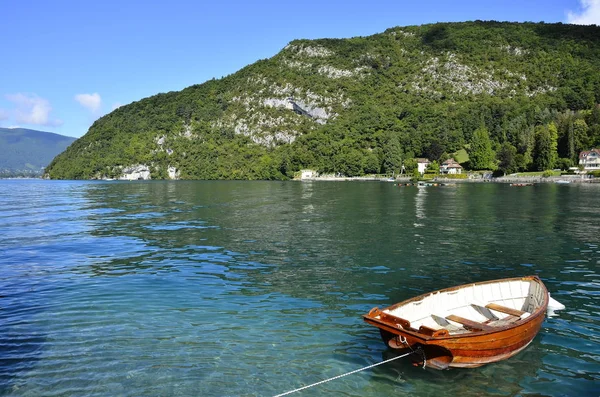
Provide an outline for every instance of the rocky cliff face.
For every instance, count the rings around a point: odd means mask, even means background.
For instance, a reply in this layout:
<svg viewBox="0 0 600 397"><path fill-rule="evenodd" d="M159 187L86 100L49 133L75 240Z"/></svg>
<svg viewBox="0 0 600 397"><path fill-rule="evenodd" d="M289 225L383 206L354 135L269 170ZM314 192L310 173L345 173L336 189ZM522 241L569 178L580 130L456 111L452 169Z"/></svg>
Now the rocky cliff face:
<svg viewBox="0 0 600 397"><path fill-rule="evenodd" d="M120 180L147 180L151 179L150 173L151 175L150 169L147 165L144 164L134 165L122 168L122 174L117 178Z"/></svg>

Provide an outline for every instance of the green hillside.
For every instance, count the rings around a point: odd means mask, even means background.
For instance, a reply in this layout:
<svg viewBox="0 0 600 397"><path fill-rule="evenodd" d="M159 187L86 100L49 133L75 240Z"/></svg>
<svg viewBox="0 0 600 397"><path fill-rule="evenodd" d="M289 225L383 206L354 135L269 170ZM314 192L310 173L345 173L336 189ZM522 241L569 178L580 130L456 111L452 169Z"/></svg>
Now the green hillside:
<svg viewBox="0 0 600 397"><path fill-rule="evenodd" d="M165 94L159 94L119 108L95 122L87 134L54 159L47 170L50 177L72 179L118 177L127 166L146 165L154 178L209 179L286 179L302 167L348 175L397 172L403 164L412 168L415 157L425 156L437 161L466 148L470 162L464 165L473 169L532 170L573 165L579 151L600 143L600 27L558 24L506 23L477 21L391 28L383 33L367 37L293 41L274 57L259 61L229 76Z"/></svg>
<svg viewBox="0 0 600 397"><path fill-rule="evenodd" d="M0 177L15 176L41 176L43 172L43 167L46 167L56 155L64 151L75 139L75 138L60 135L48 132L19 128L0 128Z"/></svg>

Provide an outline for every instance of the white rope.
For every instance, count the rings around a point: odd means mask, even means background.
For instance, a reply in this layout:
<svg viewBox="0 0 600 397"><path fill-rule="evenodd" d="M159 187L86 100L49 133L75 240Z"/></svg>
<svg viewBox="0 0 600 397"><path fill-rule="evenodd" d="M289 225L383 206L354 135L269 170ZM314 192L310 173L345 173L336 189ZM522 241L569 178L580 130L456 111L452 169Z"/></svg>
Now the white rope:
<svg viewBox="0 0 600 397"><path fill-rule="evenodd" d="M414 353L410 352L403 355L399 356L377 363L356 370L340 375L324 380L296 389L274 396L275 397L280 397L284 396L300 391L331 381L350 375L355 373L375 367L398 359L403 358Z"/></svg>

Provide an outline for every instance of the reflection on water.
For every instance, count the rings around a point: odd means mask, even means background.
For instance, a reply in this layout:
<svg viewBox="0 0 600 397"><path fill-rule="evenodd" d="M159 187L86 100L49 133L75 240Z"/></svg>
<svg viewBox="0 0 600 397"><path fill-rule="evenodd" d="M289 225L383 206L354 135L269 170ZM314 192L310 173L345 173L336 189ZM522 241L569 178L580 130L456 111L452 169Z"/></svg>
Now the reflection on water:
<svg viewBox="0 0 600 397"><path fill-rule="evenodd" d="M2 269L0 276L0 395L36 396L41 395L272 395L365 366L390 357L376 330L363 323L360 316L374 306L384 306L424 292L467 282L537 273L567 309L547 321L530 347L510 360L473 370L423 371L401 360L306 391L302 395L374 396L395 394L428 395L598 395L600 350L599 278L600 186L560 186L551 184L519 189L494 184L399 188L387 183L173 182L107 183L31 181L0 181L0 250Z"/></svg>
<svg viewBox="0 0 600 397"><path fill-rule="evenodd" d="M425 207L424 205L428 189L424 187L419 187L415 198L416 218L418 219L422 219L426 218L425 211ZM414 224L417 225L422 226L419 224Z"/></svg>

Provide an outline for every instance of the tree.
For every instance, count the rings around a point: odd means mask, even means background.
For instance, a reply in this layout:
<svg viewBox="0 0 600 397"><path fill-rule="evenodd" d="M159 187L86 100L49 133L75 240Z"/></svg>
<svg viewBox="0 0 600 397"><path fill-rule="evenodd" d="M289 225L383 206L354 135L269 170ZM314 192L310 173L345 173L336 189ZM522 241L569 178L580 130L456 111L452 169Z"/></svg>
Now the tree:
<svg viewBox="0 0 600 397"><path fill-rule="evenodd" d="M435 160L428 164L426 171L426 174L429 174L438 175L440 171L440 167L439 163Z"/></svg>
<svg viewBox="0 0 600 397"><path fill-rule="evenodd" d="M588 124L589 128L588 135L589 143L590 147L596 147L600 146L600 105L593 106L593 108L591 113L589 117Z"/></svg>
<svg viewBox="0 0 600 397"><path fill-rule="evenodd" d="M384 173L388 174L399 173L401 168L402 162L402 149L400 145L400 141L398 135L390 132L387 135L384 141L384 145L382 149L383 153L383 162L382 166Z"/></svg>
<svg viewBox="0 0 600 397"><path fill-rule="evenodd" d="M415 168L412 173L412 176L411 181L415 182L421 179L421 175L418 170L419 169Z"/></svg>
<svg viewBox="0 0 600 397"><path fill-rule="evenodd" d="M558 146L558 133L556 124L553 121L548 124L548 131L550 138L550 147L551 163L552 168L556 162L558 158L558 151L557 153Z"/></svg>
<svg viewBox="0 0 600 397"><path fill-rule="evenodd" d="M414 158L408 158L403 164L405 168L405 170L407 174L412 173L416 170L418 173L418 164L416 159Z"/></svg>
<svg viewBox="0 0 600 397"><path fill-rule="evenodd" d="M589 144L588 131L589 129L587 124L584 119L576 119L573 125L573 144L574 148L573 155L569 157L573 160L577 160L579 153L583 150L590 149Z"/></svg>
<svg viewBox="0 0 600 397"><path fill-rule="evenodd" d="M526 152L528 153L520 154L522 153L517 153L515 159L517 170L522 171L526 171L532 168L533 160L530 152Z"/></svg>
<svg viewBox="0 0 600 397"><path fill-rule="evenodd" d="M534 158L533 158L535 170L541 171L548 170L553 168L556 155L556 152L552 152L553 145L552 142L552 136L549 130L548 126L538 125L536 128L535 139Z"/></svg>
<svg viewBox="0 0 600 397"><path fill-rule="evenodd" d="M498 153L498 158L499 162L498 169L502 171L506 175L517 171L517 151L515 147L508 142L505 142Z"/></svg>
<svg viewBox="0 0 600 397"><path fill-rule="evenodd" d="M363 167L363 158L361 152L356 149L345 146L341 150L335 157L335 166L336 171L346 176L358 176L364 174Z"/></svg>
<svg viewBox="0 0 600 397"><path fill-rule="evenodd" d="M471 140L471 148L469 154L471 168L476 170L491 169L495 168L494 163L494 159L495 155L492 146L488 131L486 127L482 125L475 131Z"/></svg>
<svg viewBox="0 0 600 397"><path fill-rule="evenodd" d="M553 116L551 112L548 108L544 108L543 110L537 109L535 114L535 118L536 124L541 125L546 124L552 120L552 116Z"/></svg>
<svg viewBox="0 0 600 397"><path fill-rule="evenodd" d="M569 158L559 158L556 163L555 166L555 167L559 168L564 171L570 170L568 169L573 166L573 163L571 159Z"/></svg>
<svg viewBox="0 0 600 397"><path fill-rule="evenodd" d="M567 150L568 158L573 159L576 157L575 140L575 131L573 123L569 123L568 127L567 136Z"/></svg>
<svg viewBox="0 0 600 397"><path fill-rule="evenodd" d="M428 159L437 161L441 160L441 156L444 154L446 149L444 145L437 140L434 140L429 146L425 153Z"/></svg>
<svg viewBox="0 0 600 397"><path fill-rule="evenodd" d="M527 125L519 131L518 136L516 143L518 153L523 154L529 153L529 155L532 153L535 145L535 127Z"/></svg>

